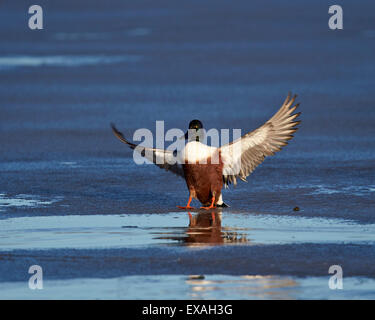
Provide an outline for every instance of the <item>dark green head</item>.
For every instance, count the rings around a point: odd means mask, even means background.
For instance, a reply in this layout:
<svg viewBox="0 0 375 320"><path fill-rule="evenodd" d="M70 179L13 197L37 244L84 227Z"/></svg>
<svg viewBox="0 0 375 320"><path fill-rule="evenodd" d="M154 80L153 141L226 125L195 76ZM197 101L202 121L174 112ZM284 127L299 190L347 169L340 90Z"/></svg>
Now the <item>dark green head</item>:
<svg viewBox="0 0 375 320"><path fill-rule="evenodd" d="M203 129L203 125L201 121L195 119L195 120L190 121L189 126L189 128L185 135L185 139L188 139L191 141L194 140L198 141L202 140L203 136L203 132L199 130L202 129ZM189 138L189 130L190 132L190 140Z"/></svg>
<svg viewBox="0 0 375 320"><path fill-rule="evenodd" d="M189 129L193 129L198 130L203 128L203 125L201 121L195 119L195 120L190 121L189 125Z"/></svg>

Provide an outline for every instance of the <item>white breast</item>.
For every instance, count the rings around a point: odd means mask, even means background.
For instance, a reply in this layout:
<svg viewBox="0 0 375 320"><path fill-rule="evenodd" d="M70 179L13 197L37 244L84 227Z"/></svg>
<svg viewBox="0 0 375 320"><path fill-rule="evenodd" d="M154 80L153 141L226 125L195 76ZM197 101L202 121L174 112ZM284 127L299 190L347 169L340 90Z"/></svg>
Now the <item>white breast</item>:
<svg viewBox="0 0 375 320"><path fill-rule="evenodd" d="M208 146L197 141L192 141L187 143L184 149L182 150L181 155L182 161L185 163L197 163L195 162L203 163L207 163L205 162L210 156L213 161L217 158L217 164L218 162L218 155L217 148Z"/></svg>

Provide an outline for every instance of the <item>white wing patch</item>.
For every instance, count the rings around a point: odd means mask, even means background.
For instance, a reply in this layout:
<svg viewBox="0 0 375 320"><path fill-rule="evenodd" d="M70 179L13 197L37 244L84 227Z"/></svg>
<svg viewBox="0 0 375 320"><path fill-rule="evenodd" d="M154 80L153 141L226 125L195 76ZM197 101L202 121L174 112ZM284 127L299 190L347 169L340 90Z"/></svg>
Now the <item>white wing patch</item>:
<svg viewBox="0 0 375 320"><path fill-rule="evenodd" d="M206 164L208 158L212 158L211 159L210 163L214 163L218 164L219 162L218 149L214 147L209 146L196 141L189 141L181 152L181 159L182 163L188 163L192 164L197 163Z"/></svg>

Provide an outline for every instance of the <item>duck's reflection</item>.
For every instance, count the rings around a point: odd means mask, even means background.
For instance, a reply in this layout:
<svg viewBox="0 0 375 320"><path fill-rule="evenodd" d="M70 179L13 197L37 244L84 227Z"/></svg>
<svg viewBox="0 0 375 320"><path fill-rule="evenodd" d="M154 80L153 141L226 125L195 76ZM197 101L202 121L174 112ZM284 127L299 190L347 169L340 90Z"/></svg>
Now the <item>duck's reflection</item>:
<svg viewBox="0 0 375 320"><path fill-rule="evenodd" d="M206 243L217 244L224 243L223 234L221 224L222 220L222 216L221 212L210 211L212 212L200 212L194 215L190 212L188 212L189 220L189 225L186 231L186 235L185 242L188 244L199 244Z"/></svg>
<svg viewBox="0 0 375 320"><path fill-rule="evenodd" d="M188 212L189 223L187 227L179 228L166 228L166 231L156 233L158 236L154 239L159 239L172 240L180 242L190 246L215 245L223 244L244 243L250 242L247 239L245 234L243 233L244 229L226 227L222 227L222 214L220 210L216 209L211 211L200 211L194 214Z"/></svg>
<svg viewBox="0 0 375 320"><path fill-rule="evenodd" d="M249 242L243 234L239 234L235 229L226 228L222 228L222 215L221 211L213 210L209 212L199 212L194 215L190 212L188 212L189 220L189 225L187 229L186 229L184 241L187 245L218 244L235 243L240 243Z"/></svg>

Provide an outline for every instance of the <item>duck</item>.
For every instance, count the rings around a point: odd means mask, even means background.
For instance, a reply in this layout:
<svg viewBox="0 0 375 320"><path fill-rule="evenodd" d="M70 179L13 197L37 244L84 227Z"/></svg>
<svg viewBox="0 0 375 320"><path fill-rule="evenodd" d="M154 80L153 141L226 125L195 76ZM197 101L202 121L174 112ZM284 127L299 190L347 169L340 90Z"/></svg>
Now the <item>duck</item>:
<svg viewBox="0 0 375 320"><path fill-rule="evenodd" d="M176 206L185 210L195 209L191 205L192 200L196 199L203 205L199 208L208 210L220 207L229 207L223 201L222 188L228 188L230 184L236 187L238 179L247 183L246 178L269 156L273 155L287 145L289 140L293 138L301 120L296 120L302 112L294 113L300 104L295 102L297 95L292 96L290 92L281 106L275 114L259 128L245 134L239 138L219 147L210 146L204 143L204 129L202 121L195 119L190 121L187 133L180 139L185 138L186 144L178 153L177 157L180 161L173 161L176 156L176 151L141 146L131 142L111 123L112 131L118 139L159 167L185 179L189 194L188 203L184 206Z"/></svg>

